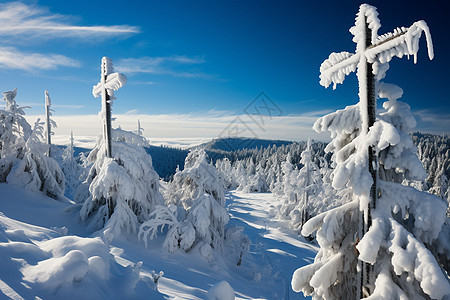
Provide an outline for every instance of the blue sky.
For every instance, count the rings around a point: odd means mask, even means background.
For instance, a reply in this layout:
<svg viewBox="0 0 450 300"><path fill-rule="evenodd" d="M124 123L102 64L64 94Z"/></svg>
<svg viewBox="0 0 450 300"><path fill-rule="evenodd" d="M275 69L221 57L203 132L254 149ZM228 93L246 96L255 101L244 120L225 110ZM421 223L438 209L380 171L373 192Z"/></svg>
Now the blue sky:
<svg viewBox="0 0 450 300"><path fill-rule="evenodd" d="M153 116L165 116L166 125L159 128L157 123L147 123L146 135L163 137L171 118L189 120L190 127L180 121L178 128L174 125L168 137L213 137L221 134L220 128L234 116L245 115L244 110L261 91L265 92L279 109L279 119L268 120L256 136L300 140L308 136L300 128L308 128L317 116L353 104L357 101L357 78L353 73L336 90L326 89L319 85L319 66L331 52L354 51L355 45L348 30L353 24L360 1L94 1L39 1L5 2L0 3L1 38L0 55L0 88L4 91L18 87L17 103L31 105L28 115L43 114L44 90L48 89L52 98L55 118L71 115L96 115L100 108L100 100L92 97L91 90L100 78L100 58L106 56L112 58L116 67L128 77L128 84L116 93L113 114L149 118ZM417 20L424 19L431 29L435 51L435 60L429 61L423 39L416 66L412 60L393 58L385 81L400 85L405 91L403 100L410 104L417 119L419 130L450 133L450 111L448 87L450 80L447 70L450 65L447 26L443 26L450 4L446 0L431 1L367 1L377 7L382 26L378 34L392 31L397 26L409 26ZM75 133L82 124L75 122L59 130L73 126ZM205 127L216 125L216 131L205 131ZM294 131L297 123L300 130Z"/></svg>

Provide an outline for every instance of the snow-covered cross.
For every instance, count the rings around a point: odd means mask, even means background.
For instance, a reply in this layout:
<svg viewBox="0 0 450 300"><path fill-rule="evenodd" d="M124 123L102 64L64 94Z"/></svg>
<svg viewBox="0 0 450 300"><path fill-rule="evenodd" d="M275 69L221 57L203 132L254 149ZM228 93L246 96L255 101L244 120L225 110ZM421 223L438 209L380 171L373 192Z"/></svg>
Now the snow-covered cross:
<svg viewBox="0 0 450 300"><path fill-rule="evenodd" d="M137 133L138 135L143 136L143 132L144 130L141 126L140 121L138 118L138 122Z"/></svg>
<svg viewBox="0 0 450 300"><path fill-rule="evenodd" d="M51 156L51 136L55 133L51 131L52 126L56 128L56 123L51 119L52 113L50 112L54 111L51 108L51 101L48 90L45 90L45 107L46 127L46 135L47 143L49 147L48 154L48 156Z"/></svg>
<svg viewBox="0 0 450 300"><path fill-rule="evenodd" d="M103 56L101 66L101 80L98 84L93 87L92 93L94 97L99 97L101 94L102 100L102 108L103 130L104 139L106 144L106 157L112 157L111 146L111 103L114 99L114 91L117 91L118 89L126 84L127 80L126 76L122 74L118 73L114 73L112 62L112 60Z"/></svg>
<svg viewBox="0 0 450 300"><path fill-rule="evenodd" d="M357 15L355 25L349 31L354 35L353 40L356 44L356 53L343 52L330 54L329 58L323 62L320 68L320 84L327 87L333 82L333 88L344 81L346 75L356 70L359 84L360 109L362 125L362 134L367 134L375 122L376 118L376 82L384 78L385 74L389 67L388 62L395 56L400 57L413 55L416 64L420 37L424 31L427 41L429 59L434 57L431 36L427 24L423 21L416 22L408 28L403 27L395 29L393 32L378 36L377 31L381 27L376 8L367 4L362 4ZM368 207L359 208L363 211L359 233L360 240L368 230L371 225L371 210L375 208L377 196L378 160L377 155L370 146L368 152L368 168L374 181L371 187ZM363 264L361 268L361 288L359 297L363 298L368 296L367 284L370 271L370 264Z"/></svg>

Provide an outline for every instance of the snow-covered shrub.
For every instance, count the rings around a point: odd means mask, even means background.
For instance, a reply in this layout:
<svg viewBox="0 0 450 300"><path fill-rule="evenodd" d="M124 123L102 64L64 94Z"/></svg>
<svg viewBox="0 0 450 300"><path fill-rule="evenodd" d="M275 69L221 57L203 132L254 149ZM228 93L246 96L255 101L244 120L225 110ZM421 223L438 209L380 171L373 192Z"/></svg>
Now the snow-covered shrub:
<svg viewBox="0 0 450 300"><path fill-rule="evenodd" d="M243 259L244 254L250 249L251 241L243 232L244 228L240 226L233 226L226 228L225 235L225 248L228 253L225 253L227 257L232 260L232 264L239 266L241 266Z"/></svg>
<svg viewBox="0 0 450 300"><path fill-rule="evenodd" d="M23 110L16 105L15 98L17 94L17 90L3 93L6 103L6 109L0 112L0 142L1 146L0 171L0 182L5 182L23 187L28 190L33 191L40 191L49 196L56 199L64 196L65 182L65 178L58 163L53 159L47 156L48 150L48 146L42 142L43 136L43 123L38 119L34 125L33 131L23 116L24 114Z"/></svg>
<svg viewBox="0 0 450 300"><path fill-rule="evenodd" d="M88 156L88 162L92 164L88 177L76 191L75 202L83 202L80 214L82 221L89 221L94 230L104 227L111 228L115 234L121 231L136 232L140 224L147 220L155 207L163 203L163 199L159 191L159 177L153 169L151 156L140 146L145 144L145 140L140 136L121 130L113 130L112 139L112 158L106 157L105 144L100 137L95 147Z"/></svg>
<svg viewBox="0 0 450 300"><path fill-rule="evenodd" d="M150 219L141 225L139 235L146 242L155 237L158 230L168 226L168 231L165 239L164 246L168 251L172 252L179 248L187 251L196 245L200 243L200 252L208 259L212 258L209 247L220 250L223 246L225 235L225 226L229 220L229 216L225 208L224 188L213 165L209 164L206 152L202 149L191 150L185 161L184 170L176 173L173 180L167 188L167 206L160 206L150 215Z"/></svg>
<svg viewBox="0 0 450 300"><path fill-rule="evenodd" d="M234 290L227 281L221 281L213 286L209 289L206 295L208 300L234 300L235 298L235 292Z"/></svg>
<svg viewBox="0 0 450 300"><path fill-rule="evenodd" d="M327 68L350 56L334 53L321 66L321 83L325 85L342 83L344 76L358 67L358 77L360 85L360 103L319 118L314 125L315 131L330 131L333 138L326 150L332 152L336 166L333 179L333 187L338 188L350 187L353 194L352 201L308 220L301 232L306 236L317 230L317 240L321 248L312 264L296 270L292 279L292 288L316 299L332 299L344 297L374 299L406 299L410 298L427 299L440 299L450 296L450 284L435 258L425 245L433 245L442 230L447 205L438 197L401 185L403 178L421 180L425 179L426 174L416 154L416 150L408 134L416 125L408 104L396 100L404 93L399 87L377 83L378 93L381 98L388 98L371 127L367 117L368 101L366 79L364 73L367 56L370 63L374 63L374 74L376 79L381 79L388 68L387 62L394 56L417 53L419 36L424 30L428 38L429 32L423 20L404 30L400 38L392 39L391 48L382 48L380 56L371 56L366 52L360 52L362 59L342 70L332 68L327 72ZM362 4L356 19L356 25L351 30L357 43L357 51L364 51L366 39L365 23L367 18L372 34L372 43L378 42L376 30L380 27L376 9L366 4ZM374 180L369 170L369 155L379 158L370 167L376 171L375 202L369 200ZM362 227L370 226L365 234Z"/></svg>

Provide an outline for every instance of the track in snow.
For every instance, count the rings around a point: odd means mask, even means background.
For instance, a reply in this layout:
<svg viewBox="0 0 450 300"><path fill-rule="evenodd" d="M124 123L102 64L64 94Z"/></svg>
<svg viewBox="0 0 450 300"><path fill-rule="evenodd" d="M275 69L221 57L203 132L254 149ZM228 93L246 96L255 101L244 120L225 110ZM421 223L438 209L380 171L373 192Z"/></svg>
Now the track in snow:
<svg viewBox="0 0 450 300"><path fill-rule="evenodd" d="M277 297L277 299L304 299L303 293L296 293L292 290L290 285L293 272L298 268L312 262L318 250L318 248L308 243L302 238L292 231L286 228L284 224L275 220L269 213L273 206L277 201L274 195L270 193L245 193L233 190L227 193L227 206L231 217L230 224L236 225L244 227L244 233L249 236L252 242L250 252L251 258L255 264L259 265L262 271L271 272L280 289L274 291L273 297Z"/></svg>

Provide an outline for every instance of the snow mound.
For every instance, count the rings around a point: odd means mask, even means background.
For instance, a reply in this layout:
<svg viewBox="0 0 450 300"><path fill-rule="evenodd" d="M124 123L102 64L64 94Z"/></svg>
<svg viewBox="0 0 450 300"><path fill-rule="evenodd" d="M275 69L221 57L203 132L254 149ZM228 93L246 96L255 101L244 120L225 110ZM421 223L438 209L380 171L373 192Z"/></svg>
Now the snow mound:
<svg viewBox="0 0 450 300"><path fill-rule="evenodd" d="M109 239L97 237L61 236L56 231L20 222L9 218L0 212L0 255L2 259L0 266L0 292L16 299L81 299L119 299L134 298L138 295L146 295L152 299L161 299L161 295L156 290L156 281L149 280L140 274L141 262L124 267L118 263L110 253Z"/></svg>
<svg viewBox="0 0 450 300"><path fill-rule="evenodd" d="M21 270L24 276L23 280L29 283L38 285L42 288L47 289L53 292L56 292L58 288L65 284L69 284L83 280L89 270L89 265L87 256L82 251L76 250L72 250L63 257L59 257L47 259L40 262L34 266L33 265L27 266Z"/></svg>
<svg viewBox="0 0 450 300"><path fill-rule="evenodd" d="M207 299L210 300L234 300L235 298L235 292L228 282L226 281L221 281L209 289L207 293Z"/></svg>

